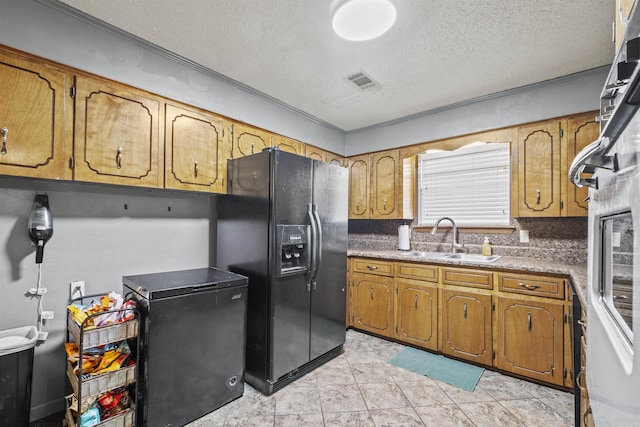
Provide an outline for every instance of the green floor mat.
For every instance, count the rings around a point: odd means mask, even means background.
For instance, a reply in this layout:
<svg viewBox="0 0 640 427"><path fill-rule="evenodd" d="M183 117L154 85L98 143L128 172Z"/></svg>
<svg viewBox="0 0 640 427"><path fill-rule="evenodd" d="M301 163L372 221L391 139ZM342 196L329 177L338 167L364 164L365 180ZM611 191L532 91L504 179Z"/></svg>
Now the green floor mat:
<svg viewBox="0 0 640 427"><path fill-rule="evenodd" d="M484 371L482 368L438 355L408 347L388 362L391 364L451 385L472 392L475 388Z"/></svg>

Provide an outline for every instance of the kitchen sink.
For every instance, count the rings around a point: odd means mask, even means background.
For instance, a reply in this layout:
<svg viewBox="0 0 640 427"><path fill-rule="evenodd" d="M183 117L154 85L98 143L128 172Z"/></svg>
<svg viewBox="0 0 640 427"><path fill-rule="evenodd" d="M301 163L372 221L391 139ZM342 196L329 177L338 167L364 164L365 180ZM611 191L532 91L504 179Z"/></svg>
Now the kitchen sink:
<svg viewBox="0 0 640 427"><path fill-rule="evenodd" d="M465 261L476 262L480 262L487 263L494 262L502 256L494 255L490 256L486 256L475 254L451 253L446 255L442 258L451 259L455 259Z"/></svg>
<svg viewBox="0 0 640 427"><path fill-rule="evenodd" d="M429 258L445 258L453 254L440 252L417 251L409 251L405 253L405 255L414 257Z"/></svg>

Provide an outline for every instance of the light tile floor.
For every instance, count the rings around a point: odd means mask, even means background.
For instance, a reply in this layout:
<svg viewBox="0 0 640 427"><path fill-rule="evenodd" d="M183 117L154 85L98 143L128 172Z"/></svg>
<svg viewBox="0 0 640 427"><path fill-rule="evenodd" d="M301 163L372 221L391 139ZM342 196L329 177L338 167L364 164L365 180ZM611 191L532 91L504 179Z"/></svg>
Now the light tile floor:
<svg viewBox="0 0 640 427"><path fill-rule="evenodd" d="M439 426L486 426L573 427L573 395L487 370L472 393L388 364L389 360L405 347L349 329L344 353L270 396L264 396L247 384L242 397L191 423L187 427L249 426L256 427L374 426Z"/></svg>

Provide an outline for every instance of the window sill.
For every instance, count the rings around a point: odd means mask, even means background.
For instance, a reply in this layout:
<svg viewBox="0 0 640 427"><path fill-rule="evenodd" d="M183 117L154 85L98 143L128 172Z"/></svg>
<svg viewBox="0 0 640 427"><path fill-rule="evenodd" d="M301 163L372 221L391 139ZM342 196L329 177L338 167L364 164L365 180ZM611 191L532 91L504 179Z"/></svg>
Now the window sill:
<svg viewBox="0 0 640 427"><path fill-rule="evenodd" d="M512 225L506 226L480 226L476 227L470 226L458 226L458 232L468 234L510 234L516 231L516 227ZM433 228L432 226L416 226L411 230L421 232L431 232ZM450 226L438 226L438 230L449 230L453 228Z"/></svg>

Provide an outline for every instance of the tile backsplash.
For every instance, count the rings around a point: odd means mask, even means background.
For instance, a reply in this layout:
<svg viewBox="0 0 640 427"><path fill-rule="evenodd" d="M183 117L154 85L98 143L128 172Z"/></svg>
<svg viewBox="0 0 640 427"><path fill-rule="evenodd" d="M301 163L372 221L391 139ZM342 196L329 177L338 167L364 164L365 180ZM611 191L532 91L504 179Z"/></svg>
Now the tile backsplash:
<svg viewBox="0 0 640 427"><path fill-rule="evenodd" d="M460 242L464 245L463 252L480 254L485 235L492 242L494 254L506 256L540 258L575 263L587 263L587 217L570 217L568 218L519 218L512 220L515 230L509 234L474 233L460 232ZM410 224L412 229L410 242L412 250L431 251L447 251L451 249L452 235L451 228L443 228L435 235L431 235L429 231L423 231L412 228L416 225L405 220L349 220L349 249L368 249L393 250L398 248L398 227L403 224ZM529 230L529 243L520 243L520 230Z"/></svg>

